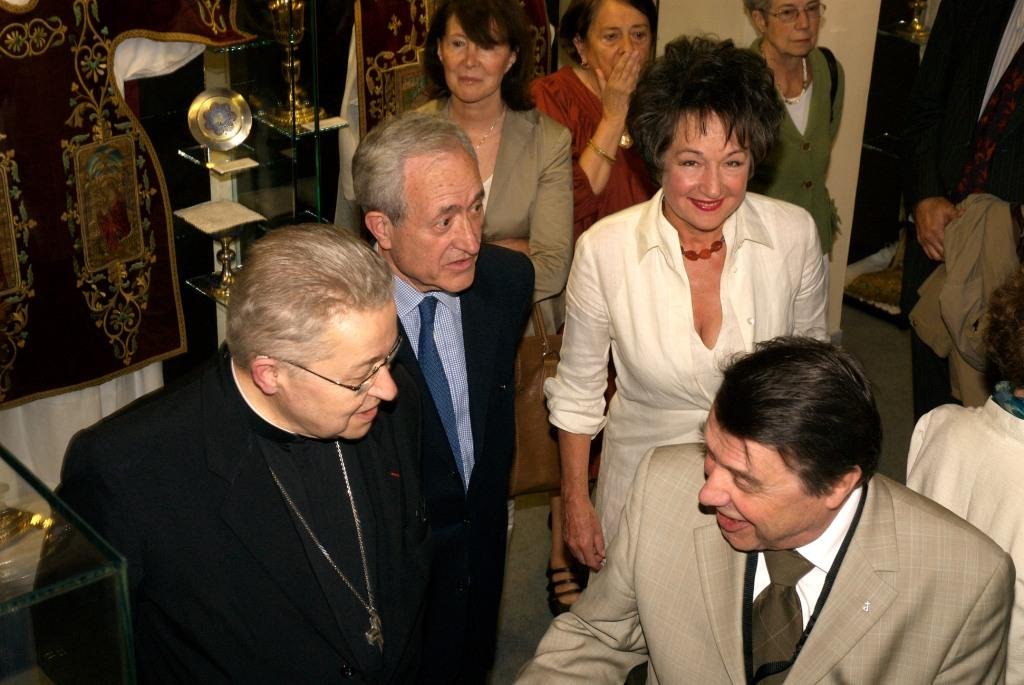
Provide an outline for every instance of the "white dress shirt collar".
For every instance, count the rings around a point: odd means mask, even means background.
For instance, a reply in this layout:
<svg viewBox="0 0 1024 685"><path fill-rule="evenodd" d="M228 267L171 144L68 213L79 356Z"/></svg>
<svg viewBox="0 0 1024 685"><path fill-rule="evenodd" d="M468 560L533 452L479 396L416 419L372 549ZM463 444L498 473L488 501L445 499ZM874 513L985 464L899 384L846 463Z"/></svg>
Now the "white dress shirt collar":
<svg viewBox="0 0 1024 685"><path fill-rule="evenodd" d="M824 532L815 540L795 550L814 565L814 568L801 578L796 587L801 604L803 622L806 626L823 590L826 577L851 526L864 491L863 487L857 487L846 500ZM758 554L758 559L753 594L755 598L769 585L770 579L763 554Z"/></svg>
<svg viewBox="0 0 1024 685"><path fill-rule="evenodd" d="M863 488L858 486L849 496L825 531L816 539L806 545L799 547L796 551L822 571L827 574L853 521L858 505L863 494Z"/></svg>
<svg viewBox="0 0 1024 685"><path fill-rule="evenodd" d="M663 213L662 208L664 189L659 189L652 199L648 201L637 223L638 241L638 260L642 260L646 254L653 249L661 249L669 263L675 263L678 255L678 264L682 265L678 233ZM723 226L723 234L727 246L735 249L748 240L759 243L771 248L773 243L765 227L758 221L747 221L742 218L738 207L737 211L727 218ZM745 196L743 203L756 215L756 209L748 203Z"/></svg>
<svg viewBox="0 0 1024 685"><path fill-rule="evenodd" d="M394 299L399 318L404 319L413 310L417 308L422 300L427 296L433 296L450 311L454 313L460 311L458 297L442 291L435 291L428 293L423 293L401 278L393 274L394 294Z"/></svg>

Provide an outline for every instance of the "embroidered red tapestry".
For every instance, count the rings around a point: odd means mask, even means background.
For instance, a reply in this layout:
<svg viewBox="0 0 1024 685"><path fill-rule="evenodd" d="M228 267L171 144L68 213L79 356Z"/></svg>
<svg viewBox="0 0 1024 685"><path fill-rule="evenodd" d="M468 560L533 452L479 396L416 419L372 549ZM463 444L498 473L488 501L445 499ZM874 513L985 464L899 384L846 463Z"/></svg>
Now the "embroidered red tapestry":
<svg viewBox="0 0 1024 685"><path fill-rule="evenodd" d="M148 0L142 3L113 0L33 0L19 5L0 0L0 345L0 407L9 407L37 398L99 383L184 351L185 343L179 287L176 277L171 215L163 176L150 141L116 89L112 67L115 48L124 39L135 37L216 45L236 43L249 38L236 27L233 0Z"/></svg>

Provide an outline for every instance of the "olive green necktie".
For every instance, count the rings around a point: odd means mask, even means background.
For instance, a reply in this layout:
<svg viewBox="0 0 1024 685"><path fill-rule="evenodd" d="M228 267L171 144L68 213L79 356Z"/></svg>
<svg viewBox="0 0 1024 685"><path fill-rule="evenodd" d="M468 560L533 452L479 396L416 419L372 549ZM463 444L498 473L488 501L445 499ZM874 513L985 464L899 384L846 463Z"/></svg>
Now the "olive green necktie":
<svg viewBox="0 0 1024 685"><path fill-rule="evenodd" d="M763 664L771 662L786 662L792 657L803 630L803 622L800 602L795 586L800 579L813 568L812 564L795 551L789 550L763 551L771 582L754 600L752 608L752 655L755 674ZM764 684L783 683L789 668L758 682Z"/></svg>

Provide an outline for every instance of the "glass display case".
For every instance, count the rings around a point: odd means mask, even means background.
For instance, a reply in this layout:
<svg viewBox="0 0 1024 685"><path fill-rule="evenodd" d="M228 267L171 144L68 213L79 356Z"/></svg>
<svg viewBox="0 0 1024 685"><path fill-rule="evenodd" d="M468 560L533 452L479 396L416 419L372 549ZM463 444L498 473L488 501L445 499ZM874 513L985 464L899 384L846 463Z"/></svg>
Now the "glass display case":
<svg viewBox="0 0 1024 685"><path fill-rule="evenodd" d="M0 447L0 685L84 684L91 683L115 684L135 682L125 561L6 450Z"/></svg>
<svg viewBox="0 0 1024 685"><path fill-rule="evenodd" d="M339 3L321 3L316 0L248 0L240 5L239 26L255 36L250 41L229 47L207 48L204 57L204 80L189 112L189 124L197 144L179 149L179 155L207 172L211 203L238 203L236 215L252 212L260 218L233 226L187 223L219 241L215 248L216 268L214 274L199 274L187 279L188 284L224 305L227 300L223 274L232 267L223 261L229 253L236 267L242 265L246 246L272 228L297 222L333 222L339 169L338 132L350 124L339 116L350 34Z"/></svg>
<svg viewBox="0 0 1024 685"><path fill-rule="evenodd" d="M342 33L336 7L327 2L322 9L316 0L248 0L239 21L255 38L245 43L225 48L208 48L205 55L205 92L225 90L238 96L240 108L228 110L228 116L251 120L246 136L235 136L227 150L201 137L196 146L181 149L180 154L210 171L211 200L233 200L266 217L268 227L301 221L332 221L338 170L338 130L349 125L339 115L348 37ZM319 27L324 21L334 28L325 37Z"/></svg>

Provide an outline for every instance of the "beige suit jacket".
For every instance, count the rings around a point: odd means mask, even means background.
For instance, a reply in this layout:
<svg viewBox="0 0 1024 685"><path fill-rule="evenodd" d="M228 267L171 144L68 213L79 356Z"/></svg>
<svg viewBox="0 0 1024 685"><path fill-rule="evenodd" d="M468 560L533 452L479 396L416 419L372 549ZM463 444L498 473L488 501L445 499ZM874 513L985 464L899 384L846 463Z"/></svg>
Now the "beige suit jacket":
<svg viewBox="0 0 1024 685"><path fill-rule="evenodd" d="M948 223L944 240L945 261L938 266L918 290L920 298L908 317L917 334L938 355L950 359L950 378L953 395L967 406L982 406L992 391L984 374L987 350L984 340L985 317L991 293L1021 266L1017 256L1017 230L1011 211L1011 205L992 195L974 193L957 206L964 213Z"/></svg>
<svg viewBox="0 0 1024 685"><path fill-rule="evenodd" d="M484 236L489 241L510 238L528 238L537 277L535 284L536 299L543 299L560 293L565 287L573 251L572 220L573 207L570 138L568 130L536 109L525 111L507 111L486 210Z"/></svg>
<svg viewBox="0 0 1024 685"><path fill-rule="evenodd" d="M1009 557L980 532L945 509L880 475L871 479L863 513L825 607L787 681L791 683L1003 683L1014 570ZM629 669L649 659L649 683L741 684L745 682L741 621L745 556L727 545L712 516L698 510L697 492L703 482L702 447L693 445L658 447L641 464L605 569L595 577L572 611L555 619L517 683L621 683Z"/></svg>

